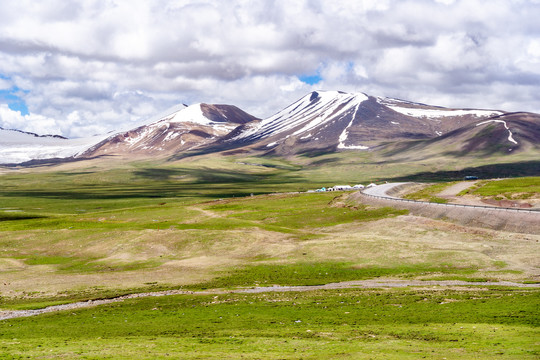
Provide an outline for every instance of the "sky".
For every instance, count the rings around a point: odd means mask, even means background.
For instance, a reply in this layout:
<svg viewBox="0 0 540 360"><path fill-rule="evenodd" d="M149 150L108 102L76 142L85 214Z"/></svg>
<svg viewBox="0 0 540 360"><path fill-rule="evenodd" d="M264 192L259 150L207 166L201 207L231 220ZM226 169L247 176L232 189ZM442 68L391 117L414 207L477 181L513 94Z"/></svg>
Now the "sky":
<svg viewBox="0 0 540 360"><path fill-rule="evenodd" d="M203 1L181 0L1 0L0 5L0 127L70 137L82 137L131 126L176 104L214 103L235 105L260 118L267 118L313 90L336 90L403 99L446 107L500 109L508 111L540 111L540 0L209 0Z"/></svg>

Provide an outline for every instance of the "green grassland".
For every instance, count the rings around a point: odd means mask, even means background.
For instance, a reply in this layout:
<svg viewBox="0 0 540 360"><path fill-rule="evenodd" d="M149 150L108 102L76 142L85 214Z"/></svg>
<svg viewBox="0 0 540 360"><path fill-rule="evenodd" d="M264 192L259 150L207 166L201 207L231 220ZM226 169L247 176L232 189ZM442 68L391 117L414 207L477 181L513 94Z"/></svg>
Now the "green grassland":
<svg viewBox="0 0 540 360"><path fill-rule="evenodd" d="M495 250L491 256L478 250L450 251L438 247L431 242L444 231L425 226L416 229L395 219L380 227L370 228L363 224L391 219L407 213L389 208L375 208L349 203L345 195L296 193L277 195L263 194L295 192L341 183L363 183L390 178L390 173L412 176L421 169L430 168L443 174L456 164L434 160L405 164L389 161L372 153L345 152L328 154L306 155L287 159L232 156L203 156L175 162L154 162L93 161L4 173L0 178L0 269L6 282L0 303L55 301L105 296L139 290L205 284L230 272L255 273L254 269L336 263L347 269L342 276L329 276L328 281L350 280L353 275L363 279L359 266L375 274L410 275L412 269L431 269L415 272L432 278L534 280L521 266L492 267L494 263L513 264L515 260ZM488 241L503 242L496 249L508 247L508 240L485 234L474 238L475 244ZM453 241L466 242L469 235L465 232L448 236ZM443 183L424 190L431 194L450 184ZM478 160L462 161L462 167L479 164ZM443 265L454 272L442 271L440 258L445 260Z"/></svg>
<svg viewBox="0 0 540 360"><path fill-rule="evenodd" d="M462 178L464 167L496 172L500 165L490 165L490 159L442 162L436 158L406 164L365 151L327 154L307 154L289 159L233 156L203 156L176 161L136 162L100 160L0 173L0 309L33 309L55 304L112 297L132 293L182 288L191 290L279 285L314 285L361 279L395 279L538 282L538 235L504 233L456 226L442 221L423 220L408 216L406 211L368 206L350 201L346 193L302 193L323 186L414 179L423 174L431 174L425 178L450 181ZM252 295L180 296L132 300L95 308L0 322L0 354L6 358L179 358L340 358L445 357L449 359L477 354L479 359L502 355L508 358L533 358L538 355L538 343L532 342L538 326L538 291L485 288L481 290L345 290ZM537 192L537 188L517 189L499 181L499 194ZM531 170L531 161L525 157L517 172Z"/></svg>
<svg viewBox="0 0 540 360"><path fill-rule="evenodd" d="M540 177L523 177L521 178L505 179L490 181L483 181L478 183L475 187L465 190L462 195L468 193L486 197L513 199L527 199L533 197L537 197L540 193Z"/></svg>
<svg viewBox="0 0 540 360"><path fill-rule="evenodd" d="M366 290L348 289L290 293L191 295L136 299L89 309L70 311L30 318L4 321L0 326L0 358L11 359L35 358L144 359L183 358L188 359L239 359L243 358L274 359L369 358L373 359L414 358L449 359L473 358L536 359L540 353L538 334L540 297L538 291L507 289L418 290Z"/></svg>

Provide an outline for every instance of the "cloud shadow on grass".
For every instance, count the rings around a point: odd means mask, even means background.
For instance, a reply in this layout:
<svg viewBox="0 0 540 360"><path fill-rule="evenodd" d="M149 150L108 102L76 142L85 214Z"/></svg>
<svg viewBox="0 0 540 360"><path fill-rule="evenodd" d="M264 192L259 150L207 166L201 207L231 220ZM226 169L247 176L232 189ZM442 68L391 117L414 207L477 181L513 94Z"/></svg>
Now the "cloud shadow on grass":
<svg viewBox="0 0 540 360"><path fill-rule="evenodd" d="M234 170L212 169L207 167L198 169L166 169L146 168L136 170L133 174L137 180L128 180L124 183L82 184L61 188L53 188L53 183L44 185L41 189L0 190L0 196L9 197L33 197L76 200L85 199L128 199L143 198L198 197L223 198L237 196L246 196L252 194L259 194L273 192L269 189L281 184L296 184L300 185L307 181L291 172L279 172L271 174L251 174Z"/></svg>
<svg viewBox="0 0 540 360"><path fill-rule="evenodd" d="M531 176L540 176L540 161L527 161L524 162L492 164L475 167L469 167L461 170L451 171L423 172L404 176L398 176L387 180L392 181L416 181L420 182L439 181L448 181L463 180L465 176L476 176L481 179L504 178Z"/></svg>

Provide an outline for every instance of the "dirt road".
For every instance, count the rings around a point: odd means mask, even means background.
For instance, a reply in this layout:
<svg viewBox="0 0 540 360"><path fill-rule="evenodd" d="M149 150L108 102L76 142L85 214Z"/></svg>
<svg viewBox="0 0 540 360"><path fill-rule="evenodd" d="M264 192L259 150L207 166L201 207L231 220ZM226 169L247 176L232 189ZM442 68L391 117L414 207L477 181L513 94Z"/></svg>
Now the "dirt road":
<svg viewBox="0 0 540 360"><path fill-rule="evenodd" d="M388 183L364 189L362 192L365 194L386 198L394 199L398 199L398 197L391 196L392 192L401 187L403 187L409 183L402 182L400 183Z"/></svg>
<svg viewBox="0 0 540 360"><path fill-rule="evenodd" d="M439 193L438 192L437 196L444 197L453 197L460 193L461 191L465 190L474 185L477 181L462 181L448 187Z"/></svg>

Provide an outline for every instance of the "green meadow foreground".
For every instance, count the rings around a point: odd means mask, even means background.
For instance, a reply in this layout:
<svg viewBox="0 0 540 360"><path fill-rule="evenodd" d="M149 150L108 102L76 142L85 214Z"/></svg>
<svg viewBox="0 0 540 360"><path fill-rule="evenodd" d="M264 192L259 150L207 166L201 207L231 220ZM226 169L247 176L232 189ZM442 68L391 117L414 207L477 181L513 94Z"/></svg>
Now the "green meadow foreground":
<svg viewBox="0 0 540 360"><path fill-rule="evenodd" d="M432 169L431 180L453 180L462 177L432 163L406 165L373 163L365 154L364 167L349 167L357 159L347 155L297 159L204 158L155 166L147 163L113 164L94 162L0 174L0 310L36 309L55 304L113 297L131 293L175 289L193 290L224 289L213 295L181 295L132 299L103 306L0 321L0 358L142 358L315 358L486 358L532 359L540 356L539 330L540 289L473 285L479 281L507 281L530 284L539 282L539 234L513 233L466 227L443 221L412 216L403 210L373 207L349 200L348 193L295 193L322 186L390 179L392 173L415 180L421 170ZM437 280L466 280L472 285L455 287L427 286L399 289L344 289L252 294L227 294L226 289L279 285L314 285L365 279ZM466 196L504 197L534 202L538 197L539 177L478 184ZM434 197L449 184L425 190L420 196ZM486 173L500 169L469 164ZM530 164L515 169L526 172Z"/></svg>
<svg viewBox="0 0 540 360"><path fill-rule="evenodd" d="M509 289L463 289L458 290L426 289L390 290L349 290L314 292L261 294L257 295L173 296L158 298L145 298L88 309L6 321L2 324L0 349L6 359L29 358L163 359L168 358L206 359L277 358L285 359L358 358L386 359L390 358L487 359L497 358L518 359L538 359L538 291Z"/></svg>

